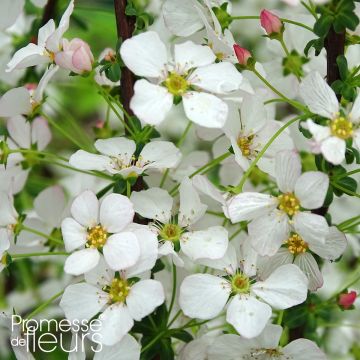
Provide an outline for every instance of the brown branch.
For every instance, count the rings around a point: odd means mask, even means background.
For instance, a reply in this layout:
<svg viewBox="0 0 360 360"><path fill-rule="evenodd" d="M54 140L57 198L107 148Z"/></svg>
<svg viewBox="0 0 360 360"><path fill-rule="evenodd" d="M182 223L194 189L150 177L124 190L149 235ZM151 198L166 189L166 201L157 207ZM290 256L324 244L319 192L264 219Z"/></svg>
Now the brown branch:
<svg viewBox="0 0 360 360"><path fill-rule="evenodd" d="M44 9L43 16L41 22L41 26L45 25L49 20L55 17L55 13L57 2L57 0L48 0L48 1Z"/></svg>
<svg viewBox="0 0 360 360"><path fill-rule="evenodd" d="M135 26L135 17L126 15L125 11L127 3L127 0L114 0L114 5L116 21L118 38L120 38L124 41L132 36ZM133 114L130 108L130 101L134 93L133 89L135 80L133 75L129 69L124 67L121 74L120 98L125 109L129 114Z"/></svg>

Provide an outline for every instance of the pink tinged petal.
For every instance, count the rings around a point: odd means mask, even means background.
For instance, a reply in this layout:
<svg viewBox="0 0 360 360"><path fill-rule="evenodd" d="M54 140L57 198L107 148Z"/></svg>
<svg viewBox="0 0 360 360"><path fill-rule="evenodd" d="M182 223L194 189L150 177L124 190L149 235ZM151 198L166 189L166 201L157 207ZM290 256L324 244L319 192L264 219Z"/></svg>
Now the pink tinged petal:
<svg viewBox="0 0 360 360"><path fill-rule="evenodd" d="M289 220L287 215L281 211L275 209L275 210L250 222L248 229L251 243L253 248L262 256L271 256L275 255L282 245L287 239L290 233Z"/></svg>
<svg viewBox="0 0 360 360"><path fill-rule="evenodd" d="M298 255L295 259L294 264L298 266L306 276L309 282L308 285L308 289L311 291L315 291L323 285L323 278L317 263L314 258L310 253L303 253Z"/></svg>
<svg viewBox="0 0 360 360"><path fill-rule="evenodd" d="M77 152L72 155L69 160L70 165L82 170L95 170L102 171L106 170L109 166L110 158L106 156L90 153L82 150L78 150Z"/></svg>
<svg viewBox="0 0 360 360"><path fill-rule="evenodd" d="M312 72L304 79L300 85L300 94L311 111L314 113L330 119L334 117L339 110L339 105L338 101L334 92L318 72Z"/></svg>
<svg viewBox="0 0 360 360"><path fill-rule="evenodd" d="M24 87L19 87L10 90L3 95L0 100L0 117L9 117L18 115L23 114L25 115L31 113L32 109L30 101L30 94L28 90Z"/></svg>
<svg viewBox="0 0 360 360"><path fill-rule="evenodd" d="M64 293L60 302L60 306L64 312L67 319L71 321L76 320L89 320L99 312L106 304L108 300L108 295L97 287L90 285L86 283L80 283L71 285L66 288Z"/></svg>
<svg viewBox="0 0 360 360"><path fill-rule="evenodd" d="M222 62L198 68L191 74L188 80L193 85L201 89L212 93L219 94L228 94L237 90L240 88L242 81L242 76L236 69L234 65L228 62Z"/></svg>
<svg viewBox="0 0 360 360"><path fill-rule="evenodd" d="M115 303L109 307L98 317L101 322L101 327L99 331L100 337L100 342L105 345L110 346L114 345L118 342L130 331L134 324L134 321L130 314L128 309L126 305L119 303Z"/></svg>
<svg viewBox="0 0 360 360"><path fill-rule="evenodd" d="M346 148L346 144L345 140L332 136L322 142L321 147L321 151L324 156L326 160L335 165L339 165L340 164L344 161L345 157Z"/></svg>
<svg viewBox="0 0 360 360"><path fill-rule="evenodd" d="M23 116L19 115L10 118L7 123L7 129L11 138L15 141L17 145L21 148L29 149L31 145L31 127L30 122L26 120Z"/></svg>
<svg viewBox="0 0 360 360"><path fill-rule="evenodd" d="M225 280L216 276L205 274L194 274L186 277L183 281L180 288L179 304L185 315L192 318L207 319L211 319L218 315L223 309L229 297L231 291L230 284Z"/></svg>
<svg viewBox="0 0 360 360"><path fill-rule="evenodd" d="M191 41L187 41L180 44L174 44L174 51L175 63L180 66L178 67L182 70L186 71L192 68L203 67L207 65L212 64L216 59L216 57L212 50L208 46L200 45L196 44Z"/></svg>
<svg viewBox="0 0 360 360"><path fill-rule="evenodd" d="M155 280L150 279L137 282L136 284L131 287L129 294L126 299L126 301L130 315L134 320L139 321L151 313L159 306L164 302L165 298L163 286L160 282Z"/></svg>
<svg viewBox="0 0 360 360"><path fill-rule="evenodd" d="M309 131L310 131L314 138L317 142L321 142L331 136L330 128L328 126L324 126L316 124L313 120L309 119L308 119L306 123Z"/></svg>
<svg viewBox="0 0 360 360"><path fill-rule="evenodd" d="M165 141L152 141L144 146L144 147L140 154L141 160L145 165L145 167L161 169L170 168L177 166L181 158L181 152L173 143Z"/></svg>
<svg viewBox="0 0 360 360"><path fill-rule="evenodd" d="M347 242L345 234L340 231L334 226L329 228L329 232L325 239L325 243L316 242L309 244L310 250L324 259L334 261L340 257L345 251L347 246Z"/></svg>
<svg viewBox="0 0 360 360"><path fill-rule="evenodd" d="M32 122L31 129L31 143L37 145L37 149L41 151L45 149L48 144L50 143L52 136L49 126L47 122L44 118L38 117Z"/></svg>
<svg viewBox="0 0 360 360"><path fill-rule="evenodd" d="M100 258L100 254L97 249L89 248L77 251L72 254L66 259L64 267L64 271L69 274L77 276L85 273L89 271L95 267L98 263Z"/></svg>
<svg viewBox="0 0 360 360"><path fill-rule="evenodd" d="M287 345L282 349L283 355L292 359L301 360L325 360L328 358L323 351L313 342L307 339L298 339L293 341Z"/></svg>
<svg viewBox="0 0 360 360"><path fill-rule="evenodd" d="M259 259L257 264L258 268L258 274L260 279L263 280L269 277L271 274L273 272L279 267L286 264L290 264L293 263L294 256L289 251L287 248L280 248L278 252L274 255L270 257L264 257Z"/></svg>
<svg viewBox="0 0 360 360"><path fill-rule="evenodd" d="M329 184L329 177L325 174L321 172L315 171L309 171L302 174L296 183L295 188L295 195L300 201L301 206L308 209L316 209L322 206L324 202L328 190Z"/></svg>
<svg viewBox="0 0 360 360"><path fill-rule="evenodd" d="M163 223L167 223L170 219L173 205L173 201L172 197L168 193L168 192L162 189L153 187L149 189L138 192L132 192L130 200L134 205L135 212L145 218L150 219L157 220Z"/></svg>
<svg viewBox="0 0 360 360"><path fill-rule="evenodd" d="M66 251L70 252L85 245L87 240L87 233L86 229L72 218L65 218L61 224L61 229Z"/></svg>
<svg viewBox="0 0 360 360"><path fill-rule="evenodd" d="M73 202L71 206L71 213L74 219L82 225L88 228L92 227L98 224L99 202L95 194L91 190L86 190L76 197Z"/></svg>
<svg viewBox="0 0 360 360"><path fill-rule="evenodd" d="M252 286L253 293L269 304L271 306L276 309L285 309L299 304L305 301L307 296L307 292L308 280L301 270L295 265L289 263L278 268L264 281L258 282Z"/></svg>
<svg viewBox="0 0 360 360"><path fill-rule="evenodd" d="M252 296L243 295L243 296L236 295L231 301L226 313L226 321L232 325L243 338L253 338L259 335L263 331L272 314L272 311L270 306Z"/></svg>
<svg viewBox="0 0 360 360"><path fill-rule="evenodd" d="M189 232L184 234L180 239L181 249L191 260L195 261L202 258L211 259L219 259L223 257L227 249L228 243L228 233L226 229L221 226L214 226L207 229L208 230Z"/></svg>
<svg viewBox="0 0 360 360"><path fill-rule="evenodd" d="M120 49L121 57L127 67L135 74L139 76L157 78L162 76L167 62L167 51L165 46L156 32L152 31L147 31L124 41Z"/></svg>
<svg viewBox="0 0 360 360"><path fill-rule="evenodd" d="M101 203L100 208L100 222L105 229L110 233L116 233L122 231L128 224L132 222L134 215L134 210L133 205L127 197L123 195L113 193L105 197Z"/></svg>
<svg viewBox="0 0 360 360"><path fill-rule="evenodd" d="M187 176L182 181L180 185L179 191L180 197L180 205L179 209L178 222L180 226L185 227L192 224L196 223L205 213L208 206L202 203L198 194L191 181Z"/></svg>
<svg viewBox="0 0 360 360"><path fill-rule="evenodd" d="M94 356L94 360L136 360L140 359L141 346L135 339L133 336L128 335L124 335L121 341L111 346L102 345L98 347Z"/></svg>
<svg viewBox="0 0 360 360"><path fill-rule="evenodd" d="M173 95L168 92L166 88L153 84L143 79L136 81L134 88L134 95L131 100L130 105L131 108L139 119L150 125L158 125L163 122L167 114L173 106Z"/></svg>
<svg viewBox="0 0 360 360"><path fill-rule="evenodd" d="M348 116L351 122L352 121L354 123L359 123L360 121L360 95L357 95L357 96L353 104L351 111Z"/></svg>
<svg viewBox="0 0 360 360"><path fill-rule="evenodd" d="M43 47L36 45L30 42L27 46L22 48L15 52L15 53L10 61L7 65L6 72L10 72L16 69L22 69L33 66L38 65L45 64L50 62L49 56L45 54L45 50Z"/></svg>
<svg viewBox="0 0 360 360"><path fill-rule="evenodd" d="M70 17L73 11L74 7L74 0L70 0L69 4L62 17L60 20L58 28L49 36L46 42L46 48L51 51L54 52L58 52L60 49L61 44L60 43L63 36L66 31L68 30L70 21Z"/></svg>
<svg viewBox="0 0 360 360"><path fill-rule="evenodd" d="M294 222L294 227L297 233L303 238L305 242L310 243L324 243L326 237L329 233L329 227L324 217L319 215L305 212L301 212L296 214L293 218Z"/></svg>
<svg viewBox="0 0 360 360"><path fill-rule="evenodd" d="M72 61L74 52L72 51L62 51L57 53L56 52L54 60L55 62L60 68L69 70L75 73L77 73L78 72L74 65Z"/></svg>
<svg viewBox="0 0 360 360"><path fill-rule="evenodd" d="M95 147L100 153L105 155L112 156L121 157L127 164L130 162L133 155L136 149L136 145L134 141L123 137L115 137L111 138L105 139L100 139L95 142Z"/></svg>
<svg viewBox="0 0 360 360"><path fill-rule="evenodd" d="M296 182L301 174L301 160L299 154L294 151L281 151L276 154L275 163L275 167L276 181L279 188L283 193L292 192L294 191Z"/></svg>
<svg viewBox="0 0 360 360"><path fill-rule="evenodd" d="M55 65L56 66L53 65L47 69L44 74L40 80L38 85L35 90L32 96L32 97L35 102L35 103L40 104L43 99L44 92L49 82L56 73L58 71L59 67Z"/></svg>
<svg viewBox="0 0 360 360"><path fill-rule="evenodd" d="M206 93L201 92L189 91L183 98L183 104L185 113L188 118L195 123L201 126L209 128L222 128L226 121L228 114L228 107L226 103L222 100L214 95Z"/></svg>
<svg viewBox="0 0 360 360"><path fill-rule="evenodd" d="M107 239L106 243L103 248L103 253L106 261L110 268L114 270L121 270L126 269L134 265L138 260L140 256L140 248L136 237L133 233L129 232L123 232L112 235Z"/></svg>
<svg viewBox="0 0 360 360"><path fill-rule="evenodd" d="M130 277L140 274L153 268L156 262L158 255L158 240L156 234L150 230L146 226L142 226L131 230L137 238L140 249L140 255L139 259L134 266L127 269L127 276Z"/></svg>
<svg viewBox="0 0 360 360"><path fill-rule="evenodd" d="M270 195L253 192L245 192L232 197L227 203L227 212L232 223L235 223L246 220L249 221L270 213L274 209L277 207L277 200Z"/></svg>
<svg viewBox="0 0 360 360"><path fill-rule="evenodd" d="M72 57L72 62L73 66L77 69L77 73L81 73L85 71L91 71L92 69L92 64L93 60L92 53L90 57L89 54L86 49L83 46L74 51L74 53Z"/></svg>
<svg viewBox="0 0 360 360"><path fill-rule="evenodd" d="M204 24L196 11L194 11L194 2L191 0L184 0L180 2L180 4L178 0L168 0L164 2L162 10L163 15L165 24L172 34L177 36L186 37L191 35L203 28Z"/></svg>

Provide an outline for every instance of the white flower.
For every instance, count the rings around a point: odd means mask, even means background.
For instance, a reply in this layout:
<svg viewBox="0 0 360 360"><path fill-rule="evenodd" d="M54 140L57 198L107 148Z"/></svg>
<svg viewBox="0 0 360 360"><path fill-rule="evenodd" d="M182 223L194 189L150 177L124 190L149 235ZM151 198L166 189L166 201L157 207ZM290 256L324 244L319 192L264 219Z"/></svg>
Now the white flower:
<svg viewBox="0 0 360 360"><path fill-rule="evenodd" d="M19 148L24 149L31 149L44 150L50 141L51 139L51 133L48 124L45 119L38 117L31 122L27 121L24 117L19 115L10 118L7 123L7 127L10 137L6 139L7 144L11 150L15 150ZM14 194L16 194L22 190L26 182L29 171L29 169L23 169L21 163L26 160L26 156L15 152L8 155L6 166L1 164L0 165L0 191L9 191ZM3 139L0 136L0 141Z"/></svg>
<svg viewBox="0 0 360 360"><path fill-rule="evenodd" d="M200 199L189 178L184 178L180 185L180 206L176 217L173 213L173 200L166 190L156 188L132 193L131 200L134 205L135 212L145 218L155 220L149 225L157 234L161 243L159 250L159 255L170 255L177 266L184 266L183 261L177 253L181 249L184 254L194 261L201 261L201 259L218 259L223 257L226 251L228 243L228 234L226 229L220 226L214 226L210 227L206 230L194 231L188 229L199 220L205 213L207 206L201 203Z"/></svg>
<svg viewBox="0 0 360 360"><path fill-rule="evenodd" d="M329 120L326 126L316 124L313 120L307 119L307 126L315 141L314 153L322 153L326 160L333 164L338 165L345 159L346 145L346 140L353 138L355 148L360 149L360 95L357 96L352 107L351 111L347 113L340 111L340 105L334 92L321 76L318 72L312 72L303 81L300 86L300 93L306 104L312 112Z"/></svg>
<svg viewBox="0 0 360 360"><path fill-rule="evenodd" d="M172 107L174 101L182 100L186 116L196 124L211 128L221 128L225 123L228 112L228 107L226 103L214 94L228 94L239 89L242 81L242 76L232 64L226 62L214 64L216 57L208 46L197 45L190 41L174 45L174 61L169 59L166 48L156 32L148 31L125 41L122 45L120 51L123 60L127 67L137 75L145 77L152 82L144 79L136 81L134 89L135 93L130 104L131 108L139 119L154 126L160 124Z"/></svg>
<svg viewBox="0 0 360 360"><path fill-rule="evenodd" d="M227 276L223 277L206 274L194 274L186 277L180 286L179 304L185 315L193 318L206 319L212 319L221 313L227 303L226 318L227 322L234 326L240 335L246 338L252 338L258 336L266 325L272 314L272 307L276 309L285 309L301 303L307 298L307 278L296 265L290 264L284 265L278 268L264 281L255 281L253 265L239 269L234 247L229 244L228 253L224 262L232 263L222 268L227 270ZM216 268L220 268L220 262L216 261ZM251 254L250 252L246 257L250 260Z"/></svg>
<svg viewBox="0 0 360 360"><path fill-rule="evenodd" d="M347 243L345 235L335 227L330 227L329 233L325 238L325 243L317 242L305 242L299 234L293 232L290 237L286 240L284 247L280 248L278 252L273 257L265 257L258 259L259 272L261 276L265 278L279 266L289 263L293 263L301 269L307 277L309 281L308 287L310 291L315 291L323 285L323 278L318 265L312 254L313 252L322 258L329 261L334 261L340 257L346 249Z"/></svg>
<svg viewBox="0 0 360 360"><path fill-rule="evenodd" d="M223 129L225 134L229 139L233 148L236 161L243 170L247 170L251 162L257 155L274 134L283 125L277 121L270 120L263 104L263 100L260 96L256 96L245 95L239 110L237 105L232 106L230 112L229 117ZM277 152L283 150L290 150L294 148L294 144L288 133L283 132L273 143L266 152L264 156L259 162L259 167L262 171L273 173L273 160Z"/></svg>
<svg viewBox="0 0 360 360"><path fill-rule="evenodd" d="M227 213L232 222L249 221L248 229L252 245L259 254L271 256L275 254L283 243L288 239L292 228L308 243L325 242L325 238L329 232L329 227L324 217L304 210L305 209L317 209L323 205L329 185L329 179L326 174L315 171L311 171L301 174L301 162L298 153L287 151L282 151L277 153L275 160L275 166L276 180L280 193L277 197L267 194L252 192L240 193L227 201Z"/></svg>
<svg viewBox="0 0 360 360"><path fill-rule="evenodd" d="M8 250L10 246L10 242L9 237L8 230L4 228L0 228L0 272L5 268L6 264L6 259L4 259L4 256L6 256L6 251Z"/></svg>
<svg viewBox="0 0 360 360"><path fill-rule="evenodd" d="M67 258L64 269L69 274L77 275L85 273L92 269L98 264L102 252L107 263L113 270L121 270L126 269L134 265L140 259L140 246L137 238L133 231L127 229L126 227L132 223L134 214L133 205L127 197L119 194L111 194L106 196L100 203L95 194L90 191L85 191L73 200L71 208L72 218L67 218L62 221L61 228L66 250L71 251L78 249Z"/></svg>
<svg viewBox="0 0 360 360"><path fill-rule="evenodd" d="M150 279L137 281L131 277L140 273L137 268L130 274L124 271L120 271L120 276L115 276L114 272L106 267L104 262L100 261L97 267L85 275L86 283L80 283L68 286L65 291L60 304L65 313L65 315L70 321L75 319L84 320L89 320L100 312L101 327L99 332L101 344L111 346L120 341L130 330L134 324L134 320L139 321L154 311L160 305L164 302L165 298L162 284L158 281ZM141 272L148 270L154 265L155 261L149 266L142 266Z"/></svg>
<svg viewBox="0 0 360 360"><path fill-rule="evenodd" d="M43 26L39 30L37 40L37 44L29 43L27 46L20 49L14 54L10 62L8 63L6 72L9 72L15 69L20 69L42 64L52 63L57 52L61 51L62 43L62 37L69 27L70 17L74 8L74 0L71 0L60 21L59 25L56 29L54 19L51 19Z"/></svg>
<svg viewBox="0 0 360 360"><path fill-rule="evenodd" d="M69 161L72 166L84 170L90 170L107 171L111 174L119 174L125 178L129 176L136 176L141 174L148 169L159 169L172 168L176 166L180 160L181 154L179 150L171 142L163 141L153 141L146 144L138 156L135 155L136 147L135 142L124 137L116 137L107 139L100 139L95 142L95 147L102 155L95 154L80 150L71 156Z"/></svg>
<svg viewBox="0 0 360 360"><path fill-rule="evenodd" d="M298 360L302 359L321 360L326 360L326 356L315 343L309 340L300 338L291 342L284 347L278 346L283 329L280 325L269 324L259 336L253 339L246 339L234 334L227 334L217 337L208 350L208 360L238 360L257 359L286 360L291 359Z"/></svg>
<svg viewBox="0 0 360 360"><path fill-rule="evenodd" d="M37 107L41 105L43 98L44 91L48 83L57 71L59 67L57 65L49 67L42 77L39 83L35 89L24 87L18 87L10 90L3 95L0 100L0 116L5 117L10 117L18 115L28 115L32 113Z"/></svg>

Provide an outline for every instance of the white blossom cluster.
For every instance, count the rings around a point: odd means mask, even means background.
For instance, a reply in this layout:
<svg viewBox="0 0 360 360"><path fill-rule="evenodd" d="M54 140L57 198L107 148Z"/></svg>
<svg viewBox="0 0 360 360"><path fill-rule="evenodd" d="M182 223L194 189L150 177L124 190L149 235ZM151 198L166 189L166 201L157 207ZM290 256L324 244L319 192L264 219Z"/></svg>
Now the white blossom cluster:
<svg viewBox="0 0 360 360"><path fill-rule="evenodd" d="M90 358L135 360L140 359L221 360L253 359L270 360L340 359L339 354L350 354L360 334L358 325L347 329L345 323L356 324L360 317L356 310L342 323L340 311L354 307L353 290L359 277L359 238L360 210L358 189L360 154L360 96L356 91L352 101L343 98L326 81L326 52L303 54L304 47L315 36L312 30L316 19L297 1L242 2L221 0L169 0L149 2L156 15L154 24L119 42L116 50L107 47L96 60L88 43L79 38L66 39L77 2L70 0L58 22L51 19L38 28L36 40L14 47L12 39L30 30L20 29L26 20L23 0L0 1L1 55L1 79L0 115L3 128L0 137L0 287L21 263L43 271L46 282L36 284L38 297L16 291L2 302L3 319L14 313L31 314L38 316L100 322L98 349ZM89 142L88 128L64 126L68 113L55 107L60 87L81 77L97 94L106 113ZM320 318L311 336L306 332L294 337L293 330L303 326L294 313L302 310L311 318L312 305L314 320L322 307L329 316ZM133 73L133 92L127 110L121 95L124 70ZM345 57L354 76L359 72L359 53L352 48L359 44L349 46ZM237 44L246 43L247 31L260 43L259 55ZM0 358L7 356L8 331L0 329ZM12 346L17 359L35 359L37 354ZM259 14L262 6L280 10L241 20L241 16ZM110 77L103 67L121 67L119 78ZM71 359L86 359L85 350L63 355ZM38 83L24 82L28 73L38 74ZM41 9L48 2L36 0L30 6ZM308 7L325 6L326 1L310 1ZM42 187L31 193L37 181ZM73 331L72 342L81 335ZM333 307L339 310L331 321ZM352 275L347 264L354 262Z"/></svg>

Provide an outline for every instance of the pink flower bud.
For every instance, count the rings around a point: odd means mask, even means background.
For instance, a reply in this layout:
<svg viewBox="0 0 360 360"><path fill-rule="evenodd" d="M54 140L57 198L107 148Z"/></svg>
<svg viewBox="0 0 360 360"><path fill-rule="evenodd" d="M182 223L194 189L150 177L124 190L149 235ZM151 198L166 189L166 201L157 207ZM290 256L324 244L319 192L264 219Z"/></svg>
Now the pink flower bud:
<svg viewBox="0 0 360 360"><path fill-rule="evenodd" d="M100 119L96 121L95 126L95 127L99 129L104 128L105 122L106 121L104 121Z"/></svg>
<svg viewBox="0 0 360 360"><path fill-rule="evenodd" d="M33 91L36 90L37 86L37 84L35 83L27 83L23 86L29 91Z"/></svg>
<svg viewBox="0 0 360 360"><path fill-rule="evenodd" d="M351 307L354 303L357 297L357 293L354 291L350 291L352 292L340 294L338 301L338 304L345 309L347 309Z"/></svg>
<svg viewBox="0 0 360 360"><path fill-rule="evenodd" d="M81 74L92 70L92 63L94 62L94 58L90 48L88 44L82 40L77 38L75 38L70 41L63 39L63 48L61 52L56 53L55 58L55 63L61 67L68 70L78 74Z"/></svg>
<svg viewBox="0 0 360 360"><path fill-rule="evenodd" d="M242 65L246 66L249 58L253 57L252 56L251 54L247 49L243 48L236 44L234 44L233 47L234 51L240 65Z"/></svg>
<svg viewBox="0 0 360 360"><path fill-rule="evenodd" d="M269 11L265 9L261 11L260 18L261 25L264 29L268 35L277 34L281 33L282 27L283 25L279 17Z"/></svg>

